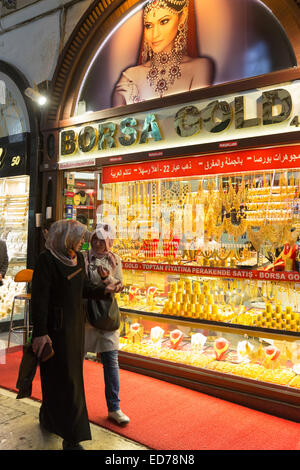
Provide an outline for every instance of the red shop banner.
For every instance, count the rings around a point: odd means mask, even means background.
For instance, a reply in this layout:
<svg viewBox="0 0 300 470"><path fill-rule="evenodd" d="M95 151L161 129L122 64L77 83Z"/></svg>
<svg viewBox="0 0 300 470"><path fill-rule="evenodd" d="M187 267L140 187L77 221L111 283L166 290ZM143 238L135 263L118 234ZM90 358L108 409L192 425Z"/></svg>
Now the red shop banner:
<svg viewBox="0 0 300 470"><path fill-rule="evenodd" d="M300 167L300 145L285 146L232 152L219 154L215 154L193 157L186 157L156 161L152 161L134 164L128 164L112 166L103 168L103 184L152 179L187 177L209 175L234 173L283 169L291 169Z"/></svg>
<svg viewBox="0 0 300 470"><path fill-rule="evenodd" d="M207 276L208 277L221 277L239 279L278 281L299 282L300 280L300 273L295 271L276 271L250 270L222 267L211 267L187 265L175 265L159 264L136 262L128 262L122 261L122 268L126 270L139 270L157 272L162 272L170 274Z"/></svg>

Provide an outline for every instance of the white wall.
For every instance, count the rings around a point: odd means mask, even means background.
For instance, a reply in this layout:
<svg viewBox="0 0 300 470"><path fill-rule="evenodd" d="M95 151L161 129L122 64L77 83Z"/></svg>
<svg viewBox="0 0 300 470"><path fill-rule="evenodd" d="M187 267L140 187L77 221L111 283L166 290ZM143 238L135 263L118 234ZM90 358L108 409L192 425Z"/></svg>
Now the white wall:
<svg viewBox="0 0 300 470"><path fill-rule="evenodd" d="M30 84L37 84L46 80L51 81L55 70L59 55L63 47L66 43L78 22L89 7L93 0L42 0L34 4L12 13L4 17L0 18L0 59L14 66L24 74Z"/></svg>

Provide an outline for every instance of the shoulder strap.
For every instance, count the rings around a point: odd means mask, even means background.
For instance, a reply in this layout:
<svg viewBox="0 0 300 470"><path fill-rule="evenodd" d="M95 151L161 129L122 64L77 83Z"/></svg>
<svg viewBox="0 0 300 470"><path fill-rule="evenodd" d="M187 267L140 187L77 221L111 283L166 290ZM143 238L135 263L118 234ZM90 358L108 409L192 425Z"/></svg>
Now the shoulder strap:
<svg viewBox="0 0 300 470"><path fill-rule="evenodd" d="M87 252L82 253L83 258L85 267L85 271L88 277L90 278L90 274L89 267L90 260L89 251Z"/></svg>

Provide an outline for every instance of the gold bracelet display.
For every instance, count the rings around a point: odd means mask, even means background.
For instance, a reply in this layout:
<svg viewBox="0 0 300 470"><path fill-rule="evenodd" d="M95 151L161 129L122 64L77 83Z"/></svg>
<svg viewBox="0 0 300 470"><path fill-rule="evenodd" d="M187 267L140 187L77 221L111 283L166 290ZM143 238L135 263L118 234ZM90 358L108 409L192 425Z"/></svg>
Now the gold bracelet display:
<svg viewBox="0 0 300 470"><path fill-rule="evenodd" d="M145 289L145 285L127 287L119 296L118 304L122 307L180 317L229 323L253 327L268 328L278 330L300 332L300 320L298 300L298 293L292 284L279 286L278 284L269 282L259 283L253 281L225 279L195 280L184 278L170 283L168 297L163 294L164 286L156 275L157 279L156 284L161 283L158 290L154 283ZM246 308L245 303L253 299L265 299L265 308L250 307ZM126 286L126 271L124 277L124 285Z"/></svg>

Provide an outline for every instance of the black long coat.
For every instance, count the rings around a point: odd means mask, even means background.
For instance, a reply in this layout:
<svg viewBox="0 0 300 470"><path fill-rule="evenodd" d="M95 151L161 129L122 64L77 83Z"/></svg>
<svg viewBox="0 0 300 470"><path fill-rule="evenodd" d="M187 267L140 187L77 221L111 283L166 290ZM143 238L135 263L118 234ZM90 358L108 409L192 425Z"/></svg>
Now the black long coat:
<svg viewBox="0 0 300 470"><path fill-rule="evenodd" d="M66 266L47 250L40 254L34 270L32 285L32 311L33 337L48 334L51 339L55 355L46 362L40 364L40 369L42 393L41 419L46 428L69 442L78 442L91 439L91 435L86 406L84 390L83 376L84 332L85 320L82 299L87 297L98 298L105 298L103 287L95 287L86 276L83 256L77 252L78 259L77 266L73 267Z"/></svg>

